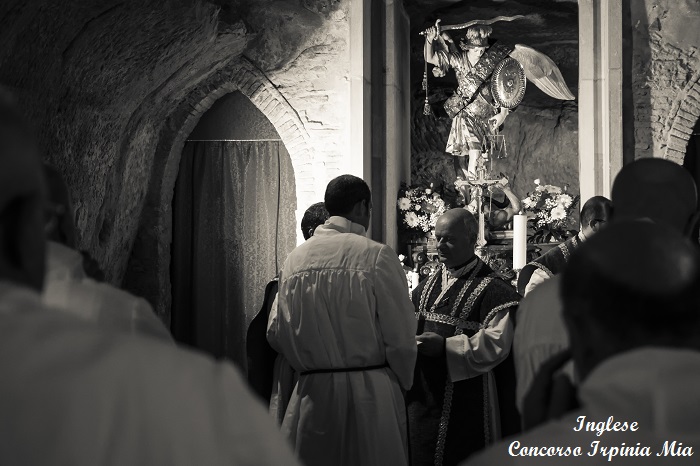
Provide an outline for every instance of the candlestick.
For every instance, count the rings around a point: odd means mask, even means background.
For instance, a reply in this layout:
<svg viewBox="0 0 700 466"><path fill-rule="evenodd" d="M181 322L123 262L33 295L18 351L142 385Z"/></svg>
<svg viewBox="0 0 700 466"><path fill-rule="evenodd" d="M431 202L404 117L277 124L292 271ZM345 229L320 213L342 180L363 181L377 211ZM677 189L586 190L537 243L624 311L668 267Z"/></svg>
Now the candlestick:
<svg viewBox="0 0 700 466"><path fill-rule="evenodd" d="M527 216L522 214L518 214L513 217L513 270L519 270L523 268L526 263L526 255L527 247L526 243L527 237Z"/></svg>

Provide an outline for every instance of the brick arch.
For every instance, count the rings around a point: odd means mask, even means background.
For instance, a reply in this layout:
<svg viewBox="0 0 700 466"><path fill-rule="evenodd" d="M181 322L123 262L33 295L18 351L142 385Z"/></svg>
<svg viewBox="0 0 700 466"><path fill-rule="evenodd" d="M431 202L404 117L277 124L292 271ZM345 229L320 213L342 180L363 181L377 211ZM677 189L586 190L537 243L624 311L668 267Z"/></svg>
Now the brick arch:
<svg viewBox="0 0 700 466"><path fill-rule="evenodd" d="M203 115L221 97L230 92L239 91L248 97L251 101L272 123L290 155L296 180L297 210L297 224L304 207L316 201L313 189L317 172L314 168L313 152L310 148L308 133L297 113L265 74L244 57L238 57L225 64L208 78L180 98L176 108L168 118L160 135L151 176L151 182L125 279L124 287L151 301L158 315L169 324L171 303L170 262L172 235L172 204L182 151L187 139Z"/></svg>
<svg viewBox="0 0 700 466"><path fill-rule="evenodd" d="M687 145L694 128L700 116L700 72L697 72L677 95L673 103L669 117L666 124L667 136L664 157L679 164L683 164L686 153Z"/></svg>
<svg viewBox="0 0 700 466"><path fill-rule="evenodd" d="M166 168L166 179L171 181L162 191L162 202L171 202L180 156L186 140L194 129L202 116L221 97L231 92L240 91L265 115L275 128L290 155L296 179L305 180L312 187L314 180L313 159L309 141L309 135L297 113L275 86L260 70L247 59L241 57L217 73L219 82L209 83L205 87L209 90L193 107L182 124L172 145ZM297 197L298 205L310 205L313 201L313 192L297 184Z"/></svg>

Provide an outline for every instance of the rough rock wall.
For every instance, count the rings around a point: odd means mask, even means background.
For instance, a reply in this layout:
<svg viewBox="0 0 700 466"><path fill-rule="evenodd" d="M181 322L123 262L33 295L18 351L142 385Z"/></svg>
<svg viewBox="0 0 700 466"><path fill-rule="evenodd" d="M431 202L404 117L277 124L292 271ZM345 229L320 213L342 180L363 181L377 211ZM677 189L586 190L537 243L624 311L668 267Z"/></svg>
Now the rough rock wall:
<svg viewBox="0 0 700 466"><path fill-rule="evenodd" d="M104 269L109 280L117 283L121 280L136 232L150 176L151 159L157 143L157 135L174 102L220 66L223 58L241 53L246 44L246 29L241 21L230 24L217 22L217 7L199 2L144 2L102 1L60 2L36 0L31 2L4 2L0 10L0 39L5 45L0 56L0 82L19 95L19 103L38 130L48 160L60 169L68 183L75 206L80 248L90 251Z"/></svg>
<svg viewBox="0 0 700 466"><path fill-rule="evenodd" d="M344 155L348 115L340 111L348 101L347 14L349 0L247 1L213 1L219 5L196 0L144 1L77 0L69 3L52 0L8 0L0 3L0 84L14 92L26 114L37 129L48 160L63 172L75 203L80 247L92 252L112 282L121 283L141 220L147 221L140 229L158 240L145 244L166 244L171 233L168 223L147 223L152 215L168 216L168 195L159 197L154 182L160 186L168 169L170 147L183 130L184 122L199 118L211 103L201 104L207 96L221 90L222 74L240 69L234 63L242 54L280 90L269 103L270 120L275 122L274 100L284 99L292 103L303 125L308 125L311 136L291 143L309 145L318 152L316 165L309 154L301 163L322 168L319 176L305 174L296 184L308 183L304 197L312 201L318 199L317 185L325 186L324 156L328 158L330 171ZM148 288L150 279L139 275L151 255L159 257L168 253L144 247L132 269ZM280 133L288 133L296 122L279 117ZM149 191L158 202L144 206ZM157 164L156 153L166 154ZM261 96L257 104L268 106ZM167 263L157 265L167 271Z"/></svg>
<svg viewBox="0 0 700 466"><path fill-rule="evenodd" d="M696 0L646 0L642 2L632 1L630 9L633 47L632 74L635 129L635 157L664 157L682 163L688 138L700 114L700 56L697 51L700 44L700 2Z"/></svg>

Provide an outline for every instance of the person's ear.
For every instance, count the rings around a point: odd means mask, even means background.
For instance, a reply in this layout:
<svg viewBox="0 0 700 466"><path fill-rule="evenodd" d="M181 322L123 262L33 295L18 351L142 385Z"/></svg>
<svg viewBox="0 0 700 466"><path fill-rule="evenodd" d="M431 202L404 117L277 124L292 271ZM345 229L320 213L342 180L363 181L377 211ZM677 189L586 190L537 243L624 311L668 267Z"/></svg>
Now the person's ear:
<svg viewBox="0 0 700 466"><path fill-rule="evenodd" d="M363 214L367 216L367 217L371 216L372 206L371 201L369 200L364 200L360 202L363 208Z"/></svg>

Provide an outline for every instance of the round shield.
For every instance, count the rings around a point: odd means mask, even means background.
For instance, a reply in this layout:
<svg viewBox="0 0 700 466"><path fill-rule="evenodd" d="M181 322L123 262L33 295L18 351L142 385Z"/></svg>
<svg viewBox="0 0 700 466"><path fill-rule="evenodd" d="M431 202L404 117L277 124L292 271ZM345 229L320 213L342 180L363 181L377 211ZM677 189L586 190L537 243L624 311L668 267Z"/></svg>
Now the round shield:
<svg viewBox="0 0 700 466"><path fill-rule="evenodd" d="M491 91L495 101L498 106L510 109L516 107L522 100L524 95L526 84L526 78L523 68L518 61L508 56L496 66L492 74L491 81Z"/></svg>

